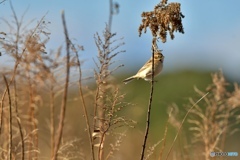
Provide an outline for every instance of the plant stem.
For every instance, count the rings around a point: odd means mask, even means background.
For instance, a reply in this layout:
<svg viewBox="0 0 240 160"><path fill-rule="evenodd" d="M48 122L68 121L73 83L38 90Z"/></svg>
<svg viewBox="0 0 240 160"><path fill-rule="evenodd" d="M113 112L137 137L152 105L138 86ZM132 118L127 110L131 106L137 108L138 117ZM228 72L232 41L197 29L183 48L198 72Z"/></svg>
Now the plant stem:
<svg viewBox="0 0 240 160"><path fill-rule="evenodd" d="M197 102L192 105L192 106L188 111L184 117L179 128L177 133L172 144L166 157L166 160L167 160L171 152L175 142L179 134L184 122L185 122L186 119L191 110L205 97L210 93L208 92L200 98Z"/></svg>
<svg viewBox="0 0 240 160"><path fill-rule="evenodd" d="M60 143L62 138L64 123L66 108L67 96L69 80L70 68L70 63L69 65L70 59L70 43L68 34L66 24L64 13L64 10L62 13L62 19L64 30L66 45L66 51L67 55L66 64L66 74L64 90L62 102L61 107L60 116L60 120L59 122L57 134L55 147L54 149L54 153L52 159L52 160L56 160L58 155L58 151L60 146Z"/></svg>
<svg viewBox="0 0 240 160"><path fill-rule="evenodd" d="M8 156L9 160L13 159L12 158L12 111L11 107L12 107L11 103L11 99L9 85L5 76L3 74L3 78L5 82L7 90L9 101L9 116L8 114L9 118L9 145Z"/></svg>
<svg viewBox="0 0 240 160"><path fill-rule="evenodd" d="M24 160L25 158L25 147L23 133L22 129L21 122L18 111L18 107L17 98L18 97L17 94L16 82L14 78L13 84L14 86L14 102L15 106L16 118L19 130L19 132L21 139L21 160Z"/></svg>
<svg viewBox="0 0 240 160"><path fill-rule="evenodd" d="M147 117L147 121L145 122L147 122L146 126L144 139L143 142L141 156L141 160L145 159L144 158L145 151L146 147L146 143L147 141L148 135L150 124L151 109L152 105L153 96L154 84L154 50L155 52L154 48L155 49L153 45L152 50L152 73L151 88L149 101L148 108Z"/></svg>
<svg viewBox="0 0 240 160"><path fill-rule="evenodd" d="M86 122L86 126L87 128L88 134L90 145L91 152L92 156L92 160L95 160L94 149L94 147L92 135L92 131L91 131L89 119L86 105L85 100L83 95L82 84L82 76L81 63L78 57L77 51L76 50L74 46L75 45L72 45L74 48L77 60L77 62L79 69L78 68L79 72L79 90L80 98L82 102L82 106L84 113L84 117Z"/></svg>

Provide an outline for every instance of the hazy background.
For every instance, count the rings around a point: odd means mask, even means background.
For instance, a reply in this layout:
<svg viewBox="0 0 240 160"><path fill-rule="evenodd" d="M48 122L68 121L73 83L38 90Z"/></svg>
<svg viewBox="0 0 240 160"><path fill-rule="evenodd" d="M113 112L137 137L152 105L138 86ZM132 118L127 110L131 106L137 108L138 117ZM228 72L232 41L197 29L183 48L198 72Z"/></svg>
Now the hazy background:
<svg viewBox="0 0 240 160"><path fill-rule="evenodd" d="M185 16L183 23L185 34L176 34L174 41L169 39L166 44L159 43L159 47L162 49L165 56L164 69L164 73L184 69L190 70L194 69L198 70L213 71L220 69L227 75L235 81L240 81L240 76L239 72L240 64L240 9L239 11L240 1L236 0L229 1L223 0L210 0L193 1L179 0L177 2L181 3L182 12ZM64 43L63 30L61 20L60 11L65 10L70 37L74 38L76 43L83 45L85 49L81 57L86 60L85 67L87 69L92 68L93 64L92 59L97 53L93 37L96 32L101 33L108 21L109 9L109 1L95 0L62 1L50 0L52 1L44 0L39 1L23 0L12 0L13 5L19 18L27 10L24 20L25 23L33 19L38 20L47 13L46 19L51 23L48 28L51 33L50 40L47 46L47 51L56 48ZM136 1L132 0L127 1L114 1L120 4L119 14L113 17L112 31L117 33L118 37L123 37L126 44L123 48L127 52L118 57L119 63L123 63L126 67L120 69L119 72L129 72L131 68L133 73L144 64L151 54L150 50L151 44L151 34L149 30L139 38L138 33L138 28L141 21L141 13L144 11L150 11L160 0L153 0L149 1L141 0ZM9 0L0 5L0 14L1 18L10 19L12 14L10 9ZM0 21L1 31L7 32L8 30L2 21ZM4 55L0 62L1 64L4 60Z"/></svg>
<svg viewBox="0 0 240 160"><path fill-rule="evenodd" d="M203 90L211 83L210 72L214 72L221 69L229 80L240 82L240 1L236 0L227 1L225 0L178 0L177 2L181 3L182 12L185 16L183 23L185 34L175 33L175 40L168 39L167 43L163 44L159 41L158 45L163 51L165 58L163 74L157 78L158 82L155 86L152 113L152 120L149 139L149 144L153 145L163 137L167 116L168 106L174 102L180 107L179 120L183 117L185 112L183 104L187 104L191 96L195 100L199 98L193 89L194 85ZM92 59L97 57L97 50L94 40L94 35L97 31L101 35L105 26L108 21L109 11L109 0L78 0L73 1L41 0L11 0L19 19L26 10L26 12L23 22L26 23L34 19L33 27L47 12L46 20L50 22L48 29L51 34L50 39L46 47L46 51L55 50L61 45L65 45L61 16L61 11L64 10L69 34L73 42L84 46L85 51L81 53L81 59L85 60L83 68L85 74L89 73L93 73L94 64ZM125 45L121 48L127 51L117 57L117 63L126 65L120 69L117 76L120 81L134 73L148 60L151 55L151 33L148 31L140 37L138 35L138 28L141 22L141 13L144 11L151 11L160 0L129 0L121 1L116 1L120 4L119 14L113 16L112 32L117 32L117 38L124 37ZM133 159L139 156L146 120L146 115L149 93L149 83L140 80L120 87L127 93L126 97L126 101L135 104L121 113L138 122L135 129L128 129L127 135L120 149L121 153L117 153L119 158ZM67 123L72 124L67 126L64 130L68 137L81 137L86 145L86 134L82 134L85 126L84 119L75 108L79 107L80 101L76 101L67 108ZM49 113L49 108L45 106L39 110L38 118L39 122L39 133L46 136L41 136L39 143L41 152L45 155L49 155L49 130L46 117ZM12 13L8 0L0 5L0 17L12 21ZM227 151L236 151L240 152L236 139L239 139L239 132L226 142ZM0 67L9 64L10 60L6 58L5 52L0 58ZM169 142L171 142L176 132L175 128L169 127ZM0 19L0 31L8 33L8 27ZM78 93L72 92L70 98L73 99Z"/></svg>

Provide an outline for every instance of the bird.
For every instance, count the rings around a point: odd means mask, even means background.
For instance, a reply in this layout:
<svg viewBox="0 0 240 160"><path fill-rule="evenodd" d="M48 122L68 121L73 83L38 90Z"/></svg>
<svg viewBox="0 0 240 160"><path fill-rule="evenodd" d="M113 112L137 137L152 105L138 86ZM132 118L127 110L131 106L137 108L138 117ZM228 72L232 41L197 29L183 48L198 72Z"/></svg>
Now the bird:
<svg viewBox="0 0 240 160"><path fill-rule="evenodd" d="M125 80L122 81L126 84L131 81L135 79L140 79L140 78L145 80L146 81L151 81L152 79L152 63L154 59L154 77L160 74L161 70L162 72L164 58L163 54L159 51L161 50L157 50L154 54L153 58L151 57L143 66L136 74L130 77L125 79Z"/></svg>

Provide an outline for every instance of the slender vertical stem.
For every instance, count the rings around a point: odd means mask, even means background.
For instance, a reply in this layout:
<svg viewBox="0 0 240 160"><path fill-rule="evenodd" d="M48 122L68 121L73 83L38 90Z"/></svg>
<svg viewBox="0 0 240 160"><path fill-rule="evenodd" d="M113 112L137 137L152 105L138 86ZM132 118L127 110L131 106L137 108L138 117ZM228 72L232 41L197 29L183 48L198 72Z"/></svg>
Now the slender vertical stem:
<svg viewBox="0 0 240 160"><path fill-rule="evenodd" d="M90 144L90 148L92 157L92 160L95 160L94 151L94 147L92 135L92 131L91 131L89 119L86 105L85 100L83 95L82 84L82 74L81 63L80 61L76 50L74 46L73 46L75 51L76 51L75 54L76 54L77 62L79 69L78 68L79 72L79 90L80 98L82 102L82 107L84 112L84 116L86 123L86 125L88 133L89 140Z"/></svg>
<svg viewBox="0 0 240 160"><path fill-rule="evenodd" d="M188 111L184 117L178 130L176 135L170 148L167 154L166 159L167 160L168 159L171 152L173 148L175 142L180 132L184 122L185 122L186 119L191 110L205 97L210 93L208 92L200 98L197 102L192 105L192 106Z"/></svg>
<svg viewBox="0 0 240 160"><path fill-rule="evenodd" d="M103 160L104 158L104 153L103 146L104 148L105 136L106 132L105 130L102 134L101 132L101 137L99 145L99 153L98 158L99 160Z"/></svg>
<svg viewBox="0 0 240 160"><path fill-rule="evenodd" d="M14 91L14 101L16 116L18 126L19 130L19 132L21 139L21 159L24 160L25 155L24 150L25 152L25 146L23 138L23 134L22 130L21 121L19 117L18 111L17 94L16 83L15 79L13 79ZM20 29L22 24L21 21L19 22L18 18L11 1L10 2L10 6L13 13L13 16L15 20L17 29L16 35L16 39L14 43L15 45L15 55L17 59L19 56L18 50L19 46L19 39ZM10 82L11 84L11 81Z"/></svg>
<svg viewBox="0 0 240 160"><path fill-rule="evenodd" d="M94 112L93 123L94 132L98 131L99 129L97 125L97 113L98 105L99 91L99 86L97 86L95 98Z"/></svg>
<svg viewBox="0 0 240 160"><path fill-rule="evenodd" d="M55 130L54 115L55 110L54 105L55 101L54 100L54 91L53 86L51 83L51 88L50 93L51 91L50 96L50 135L51 139L50 137L51 145L51 157L53 157L54 153L55 139L54 140Z"/></svg>
<svg viewBox="0 0 240 160"><path fill-rule="evenodd" d="M29 132L30 132L37 129L37 126L35 121L34 110L35 112L34 103L34 90L31 80L30 73L29 69L26 69L26 75L28 82L29 88L28 86L29 98L29 106L28 117L29 115L28 120L30 125ZM36 149L37 147L37 143L38 145L37 138L37 133L36 135L32 134L31 133L30 138L33 143L32 144L30 143L28 144L30 152L31 151L32 151L34 146ZM28 153L28 157L30 160L33 156L33 153L31 152ZM37 154L36 152L35 154ZM37 155L36 156L37 158Z"/></svg>
<svg viewBox="0 0 240 160"><path fill-rule="evenodd" d="M223 122L226 123L224 125L227 129L228 124L229 126L229 121L227 120L229 120L231 108L229 107L227 107L227 108ZM224 150L224 148L226 140L227 132L223 132L223 134L221 138L222 141L221 142L220 147L221 145L220 149L223 150Z"/></svg>
<svg viewBox="0 0 240 160"><path fill-rule="evenodd" d="M68 34L67 29L65 18L64 11L62 13L62 21L64 29L65 38L66 44L66 51L67 55L66 64L66 74L64 90L62 101L60 115L60 119L57 132L56 142L54 150L54 154L52 158L52 160L57 160L59 147L60 147L60 143L62 138L64 123L66 108L67 96L69 80L70 68L70 63L69 65L70 59L70 43Z"/></svg>
<svg viewBox="0 0 240 160"><path fill-rule="evenodd" d="M112 19L113 15L113 0L109 0L109 15L108 28L109 32L111 32Z"/></svg>
<svg viewBox="0 0 240 160"><path fill-rule="evenodd" d="M24 160L25 158L25 147L23 133L22 129L21 122L18 111L18 107L17 98L18 97L17 94L16 82L14 78L13 86L14 84L14 98L15 96L14 101L15 109L17 122L19 130L19 132L21 140L21 160Z"/></svg>
<svg viewBox="0 0 240 160"><path fill-rule="evenodd" d="M97 91L96 96L96 105L94 111L95 120L94 121L94 127L96 131L100 131L99 145L98 152L98 158L99 160L103 160L104 158L104 149L105 135L104 137L105 129L104 123L105 117L105 112L104 108L105 102L105 96L107 86L106 79L105 75L107 74L108 68L109 67L107 63L101 63L101 68L99 76ZM109 16L108 25L105 32L104 36L105 40L105 48L103 48L103 54L104 60L108 61L109 51L110 43L111 31L113 12L113 0L109 0ZM98 125L97 122L97 118L98 120Z"/></svg>
<svg viewBox="0 0 240 160"><path fill-rule="evenodd" d="M11 97L9 87L9 85L5 76L3 74L3 77L6 85L9 101L9 116L8 114L9 118L9 144L8 155L8 159L11 160L12 160L12 111L11 107L12 107L11 101Z"/></svg>
<svg viewBox="0 0 240 160"><path fill-rule="evenodd" d="M153 46L152 49L152 71L151 88L149 101L148 108L146 125L145 134L143 142L141 156L141 160L145 159L144 158L145 151L146 147L146 143L147 141L148 135L150 124L151 109L152 105L153 96L154 84L154 58L155 46Z"/></svg>
<svg viewBox="0 0 240 160"><path fill-rule="evenodd" d="M3 102L7 91L7 87L3 94L1 98L0 104L1 102L0 108L1 112L0 113L0 136L2 132L3 122L3 118L4 114L3 107Z"/></svg>

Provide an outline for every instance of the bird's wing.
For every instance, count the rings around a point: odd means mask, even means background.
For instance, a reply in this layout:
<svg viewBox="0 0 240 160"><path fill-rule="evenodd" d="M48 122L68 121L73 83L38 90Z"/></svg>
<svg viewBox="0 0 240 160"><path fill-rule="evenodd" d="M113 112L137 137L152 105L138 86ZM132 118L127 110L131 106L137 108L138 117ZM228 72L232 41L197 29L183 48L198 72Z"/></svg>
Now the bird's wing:
<svg viewBox="0 0 240 160"><path fill-rule="evenodd" d="M140 68L140 70L136 73L139 73L143 71L147 68L149 67L149 64L150 66L152 62L152 58L146 62L143 66L144 67Z"/></svg>

